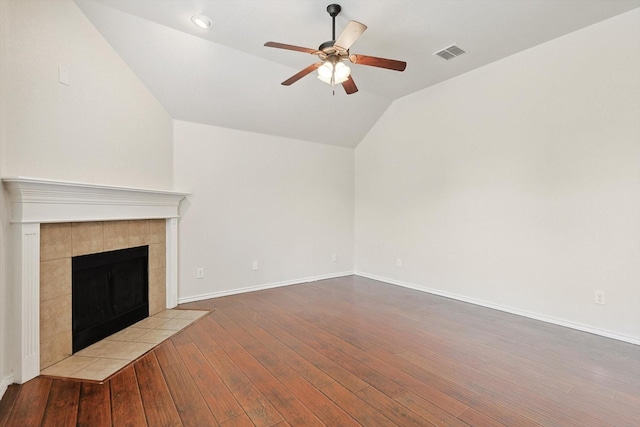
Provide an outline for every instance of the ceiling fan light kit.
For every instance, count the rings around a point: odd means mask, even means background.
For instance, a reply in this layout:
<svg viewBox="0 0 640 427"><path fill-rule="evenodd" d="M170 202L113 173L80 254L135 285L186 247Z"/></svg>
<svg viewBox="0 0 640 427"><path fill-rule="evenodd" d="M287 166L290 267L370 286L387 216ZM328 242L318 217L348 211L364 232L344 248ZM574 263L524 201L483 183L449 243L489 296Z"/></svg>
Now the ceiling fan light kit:
<svg viewBox="0 0 640 427"><path fill-rule="evenodd" d="M350 75L351 71L349 67L342 62L339 62L327 60L318 69L318 79L328 84L332 85L337 84L341 84L347 80Z"/></svg>
<svg viewBox="0 0 640 427"><path fill-rule="evenodd" d="M364 24L354 21L349 22L337 39L335 35L335 19L341 10L341 6L337 4L330 4L326 9L332 19L332 40L322 43L318 49L314 49L274 42L267 42L264 46L275 48L297 51L317 55L321 62L314 63L283 82L282 85L288 86L317 69L319 80L330 85L341 84L348 95L359 91L351 75L351 70L343 61L348 60L354 64L364 65L404 72L407 62L356 54L350 54L349 50L367 28Z"/></svg>

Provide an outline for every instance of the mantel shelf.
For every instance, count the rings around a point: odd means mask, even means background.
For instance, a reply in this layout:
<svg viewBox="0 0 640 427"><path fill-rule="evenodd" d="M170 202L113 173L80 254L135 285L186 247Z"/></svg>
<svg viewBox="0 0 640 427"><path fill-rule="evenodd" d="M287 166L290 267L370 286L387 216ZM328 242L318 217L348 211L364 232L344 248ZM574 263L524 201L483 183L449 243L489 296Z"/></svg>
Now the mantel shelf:
<svg viewBox="0 0 640 427"><path fill-rule="evenodd" d="M20 177L15 178L2 178L2 182L11 196L12 206L12 222L25 223L74 222L87 221L162 218L177 218L180 201L189 193L170 191L111 186Z"/></svg>

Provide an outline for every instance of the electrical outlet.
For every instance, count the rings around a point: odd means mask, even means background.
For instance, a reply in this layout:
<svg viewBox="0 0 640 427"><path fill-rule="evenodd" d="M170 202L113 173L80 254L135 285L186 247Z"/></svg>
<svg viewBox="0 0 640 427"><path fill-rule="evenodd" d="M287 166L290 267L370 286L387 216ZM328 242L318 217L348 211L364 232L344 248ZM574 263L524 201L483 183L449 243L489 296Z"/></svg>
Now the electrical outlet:
<svg viewBox="0 0 640 427"><path fill-rule="evenodd" d="M594 298L594 302L597 304L602 304L602 305L606 304L605 293L605 291L595 291Z"/></svg>
<svg viewBox="0 0 640 427"><path fill-rule="evenodd" d="M254 271L258 270L258 263L257 261L253 261L252 266L252 270Z"/></svg>
<svg viewBox="0 0 640 427"><path fill-rule="evenodd" d="M402 268L402 259L398 258L396 261L396 267L400 268L401 266Z"/></svg>
<svg viewBox="0 0 640 427"><path fill-rule="evenodd" d="M335 262L337 261L337 255L338 254L334 253L332 255L332 261Z"/></svg>
<svg viewBox="0 0 640 427"><path fill-rule="evenodd" d="M197 279L201 279L204 278L204 269L202 268L197 268L196 273L196 277Z"/></svg>

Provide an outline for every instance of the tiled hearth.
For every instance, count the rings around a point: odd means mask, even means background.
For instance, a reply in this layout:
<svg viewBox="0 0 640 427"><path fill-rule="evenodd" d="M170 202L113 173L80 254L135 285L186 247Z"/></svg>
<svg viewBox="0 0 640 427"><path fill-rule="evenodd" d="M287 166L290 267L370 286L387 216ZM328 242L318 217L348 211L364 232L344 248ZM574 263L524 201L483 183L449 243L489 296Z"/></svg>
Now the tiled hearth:
<svg viewBox="0 0 640 427"><path fill-rule="evenodd" d="M103 381L162 342L208 313L207 311L197 310L183 310L173 309L162 311L102 340L43 370L42 375L84 380Z"/></svg>

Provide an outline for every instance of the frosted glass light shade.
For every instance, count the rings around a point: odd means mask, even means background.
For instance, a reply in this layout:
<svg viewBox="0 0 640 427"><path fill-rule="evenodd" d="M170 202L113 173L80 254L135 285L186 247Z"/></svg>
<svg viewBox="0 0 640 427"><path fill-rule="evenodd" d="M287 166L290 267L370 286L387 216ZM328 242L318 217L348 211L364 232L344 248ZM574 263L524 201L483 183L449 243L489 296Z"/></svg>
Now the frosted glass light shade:
<svg viewBox="0 0 640 427"><path fill-rule="evenodd" d="M341 84L349 78L350 72L350 68L341 62L338 62L334 65L331 61L326 61L323 65L318 68L318 78L325 83L330 84Z"/></svg>

